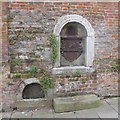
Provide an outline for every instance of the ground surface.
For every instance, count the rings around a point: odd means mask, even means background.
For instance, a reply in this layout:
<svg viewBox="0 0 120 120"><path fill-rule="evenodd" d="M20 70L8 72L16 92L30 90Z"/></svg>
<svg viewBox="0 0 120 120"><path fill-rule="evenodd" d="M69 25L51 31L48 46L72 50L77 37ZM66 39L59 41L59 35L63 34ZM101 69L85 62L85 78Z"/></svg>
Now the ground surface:
<svg viewBox="0 0 120 120"><path fill-rule="evenodd" d="M75 120L77 120L77 118L99 118L101 120L102 120L101 118L118 118L119 114L120 116L120 111L118 109L118 100L119 102L118 98L109 98L107 99L101 100L101 105L99 107L90 109L83 110L70 112L60 113L55 113L53 109L52 108L50 109L35 110L21 111L23 112L16 111L0 113L0 116L3 118L75 118Z"/></svg>

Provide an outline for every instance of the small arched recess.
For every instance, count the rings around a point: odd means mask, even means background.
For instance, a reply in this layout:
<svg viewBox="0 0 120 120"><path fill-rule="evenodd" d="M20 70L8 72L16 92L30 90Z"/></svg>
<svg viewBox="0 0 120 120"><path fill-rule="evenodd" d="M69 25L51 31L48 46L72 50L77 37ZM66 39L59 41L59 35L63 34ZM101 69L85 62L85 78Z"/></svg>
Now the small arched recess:
<svg viewBox="0 0 120 120"><path fill-rule="evenodd" d="M31 99L44 98L44 94L40 83L39 79L35 78L31 78L27 79L21 82L20 85L19 85L17 90L16 91L16 101L18 101L26 99Z"/></svg>
<svg viewBox="0 0 120 120"><path fill-rule="evenodd" d="M55 63L54 66L53 70L53 74L58 74L64 72L76 72L74 71L79 70L85 72L89 72L93 71L92 67L94 58L94 30L91 25L89 21L81 16L80 15L76 15L72 14L74 15L67 15L60 17L56 25L55 24L54 33L56 35L58 42L58 47L59 47L58 51L58 55ZM61 52L60 48L61 44L61 35L64 28L67 24L71 24L69 23L76 23L82 25L86 32L86 38L84 39L85 41L85 45L84 49L85 49L84 61L84 65L80 66L82 65L72 66L71 65L65 66L61 66Z"/></svg>

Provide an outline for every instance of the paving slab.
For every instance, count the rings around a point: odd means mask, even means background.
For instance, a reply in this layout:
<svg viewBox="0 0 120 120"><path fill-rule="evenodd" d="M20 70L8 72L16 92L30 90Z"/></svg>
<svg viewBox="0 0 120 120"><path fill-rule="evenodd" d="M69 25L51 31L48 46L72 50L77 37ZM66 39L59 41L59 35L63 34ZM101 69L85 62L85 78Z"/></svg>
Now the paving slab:
<svg viewBox="0 0 120 120"><path fill-rule="evenodd" d="M120 99L119 97L114 97L116 98L111 98L105 99L105 101L112 105L114 104L118 104L118 100Z"/></svg>
<svg viewBox="0 0 120 120"><path fill-rule="evenodd" d="M94 112L99 112L111 110L115 110L112 108L113 107L109 105L106 101L102 100L101 99L101 103L99 107L95 108L89 109L89 111Z"/></svg>
<svg viewBox="0 0 120 120"><path fill-rule="evenodd" d="M114 110L109 110L107 111L97 112L98 116L101 118L118 118L118 113Z"/></svg>
<svg viewBox="0 0 120 120"><path fill-rule="evenodd" d="M27 111L19 112L15 111L15 113L14 111L11 118L31 118L32 114L32 111Z"/></svg>
<svg viewBox="0 0 120 120"><path fill-rule="evenodd" d="M2 119L2 113L0 113L0 120Z"/></svg>
<svg viewBox="0 0 120 120"><path fill-rule="evenodd" d="M37 110L33 111L32 119L33 118L54 118L53 111L52 109L40 109L42 110Z"/></svg>
<svg viewBox="0 0 120 120"><path fill-rule="evenodd" d="M75 114L77 118L99 118L98 114L97 113L92 111L93 110L88 109L90 110L86 110L76 111Z"/></svg>
<svg viewBox="0 0 120 120"><path fill-rule="evenodd" d="M64 113L54 113L54 118L76 118L73 120L77 120L76 115L75 116L74 112L66 112Z"/></svg>
<svg viewBox="0 0 120 120"><path fill-rule="evenodd" d="M120 104L118 104L118 112L120 115Z"/></svg>
<svg viewBox="0 0 120 120"><path fill-rule="evenodd" d="M0 113L2 114L2 118L11 118L12 112L2 112L4 113Z"/></svg>
<svg viewBox="0 0 120 120"><path fill-rule="evenodd" d="M112 104L114 105L110 105L116 112L120 112L118 110L118 104Z"/></svg>

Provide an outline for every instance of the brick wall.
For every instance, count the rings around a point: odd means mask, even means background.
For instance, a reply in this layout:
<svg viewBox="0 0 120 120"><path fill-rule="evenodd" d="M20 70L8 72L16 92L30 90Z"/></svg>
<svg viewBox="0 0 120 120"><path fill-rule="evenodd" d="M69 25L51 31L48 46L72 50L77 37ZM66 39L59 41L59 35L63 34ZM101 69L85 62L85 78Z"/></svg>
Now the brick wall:
<svg viewBox="0 0 120 120"><path fill-rule="evenodd" d="M64 15L65 14L79 14L84 17L90 21L94 28L95 30L97 26L101 30L102 30L99 24L100 23L104 22L103 24L108 27L107 29L109 32L109 34L103 36L106 36L110 34L114 40L117 40L118 38L118 33L116 28L118 25L118 3L116 2L110 2L104 3L100 2L96 3L93 2L89 3L84 3L69 2L71 3L65 2L45 2L35 3L29 2L31 3L27 3L21 2L23 3L17 2L19 3L13 3L9 4L9 6L8 10L15 11L13 10L20 11L32 11L36 9L36 10L38 9L42 11L47 11L53 15L55 17ZM7 46L7 21L6 14L7 16L7 11L6 6L7 8L7 3L4 2L2 6L2 30L3 48L3 61L7 61L8 59L7 53L8 55ZM117 49L116 51L117 44L111 51L116 53ZM96 30L100 33L96 33L97 36L101 34L102 36L104 35L100 32L102 31ZM114 56L113 53L112 53L113 57ZM17 17L17 14L16 15ZM55 16L54 15L55 13ZM31 22L32 24L32 21ZM104 31L104 28L103 29Z"/></svg>
<svg viewBox="0 0 120 120"><path fill-rule="evenodd" d="M117 96L118 94L118 86L117 82L118 78L118 73L114 71L110 70L112 71L106 71L104 72L102 71L98 73L98 72L84 74L78 75L60 75L56 76L55 80L56 92L56 96L67 96L87 94L93 93L101 97L110 96Z"/></svg>
<svg viewBox="0 0 120 120"><path fill-rule="evenodd" d="M57 95L65 95L66 93L65 89L67 84L69 89L73 84L73 89L68 90L67 94L76 94L94 93L100 96L116 96L118 88L117 85L118 75L117 77L117 72L110 68L115 65L115 62L118 55L118 30L118 3L106 2L108 3L98 2L40 2L36 3L30 2L15 2L13 3L2 3L3 12L2 17L2 47L3 52L2 54L3 62L6 62L9 57L9 61L10 69L11 73L16 72L23 72L21 73L27 72L32 64L37 65L38 69L45 69L49 72L51 72L52 66L51 53L52 55L51 40L50 35L52 34L55 26L59 18L64 15L69 14L77 14L82 16L88 20L91 24L95 32L95 54L94 67L96 68L96 72L89 75L85 74L81 77L77 76L69 76L67 81L67 76L55 76L55 88ZM15 98L15 92L21 80L18 82L14 79L9 79L7 80L3 80L3 95L4 97L3 102L4 106L7 100L9 106L14 102ZM20 64L16 66L16 58L20 58ZM59 90L59 84L63 89ZM85 81L82 80L87 78L87 80ZM77 83L80 82L80 84Z"/></svg>
<svg viewBox="0 0 120 120"><path fill-rule="evenodd" d="M8 46L7 33L8 32L7 29L7 2L3 2L1 3L2 7L2 60L3 62L7 62L8 60Z"/></svg>
<svg viewBox="0 0 120 120"><path fill-rule="evenodd" d="M60 16L67 14L78 14L82 16L88 20L92 25L95 31L95 59L110 58L116 58L117 54L117 46L118 33L117 29L118 25L118 4L116 3L106 3L106 4L101 2L95 3L94 2L90 3L83 3L69 2L71 3L65 2L47 2L33 3L29 2L31 3L13 3L9 4L8 9L10 13L10 16L8 20L9 21L8 26L9 28L8 33L10 34L8 37L10 45L9 50L10 48L9 55L14 59L19 54L23 55L22 51L22 49L25 54L25 51L27 55L21 56L30 60L31 57L38 57L38 61L40 61L40 57L39 56L40 49L42 49L40 44L42 44L48 48L47 52L52 50L48 47L49 46L50 38L50 34L52 34L55 25ZM20 43L20 39L20 35L22 35L27 38L21 38L22 39L21 41L24 41L24 39L28 40L28 43ZM44 60L49 67L51 63L47 61L43 57L42 61L43 63ZM18 37L18 41L16 41L15 37ZM44 43L45 39L47 39L47 43ZM24 48L23 49L23 45L19 46L20 44L24 44ZM35 42L30 42L29 38L30 39ZM35 35L31 36L30 35L31 33ZM39 55L34 56L34 54L39 54ZM23 63L24 68L25 70L25 64ZM13 70L15 67L13 63L13 66ZM37 65L41 67L43 66L39 65ZM38 39L41 38L41 41ZM39 35L38 37L38 33L40 33ZM29 46L27 46L28 44L29 42ZM46 36L44 34L45 32ZM25 35L22 34L24 33ZM42 53L45 54L47 53Z"/></svg>

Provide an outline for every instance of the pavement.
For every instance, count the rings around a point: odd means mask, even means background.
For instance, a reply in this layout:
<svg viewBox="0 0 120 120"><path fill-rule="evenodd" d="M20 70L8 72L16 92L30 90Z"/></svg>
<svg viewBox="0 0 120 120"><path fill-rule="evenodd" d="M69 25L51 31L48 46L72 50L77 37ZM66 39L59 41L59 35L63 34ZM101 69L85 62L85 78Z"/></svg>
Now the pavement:
<svg viewBox="0 0 120 120"><path fill-rule="evenodd" d="M90 109L83 110L70 112L60 113L56 113L55 114L54 109L50 108L46 108L38 110L39 109L31 110L19 111L15 111L0 113L0 116L3 118L75 118L73 119L78 120L78 118L97 118L97 120L100 119L98 120L103 120L103 118L118 118L119 114L120 116L120 111L118 111L118 101L119 97L115 97L113 98L109 98L101 100L101 105L99 107Z"/></svg>

